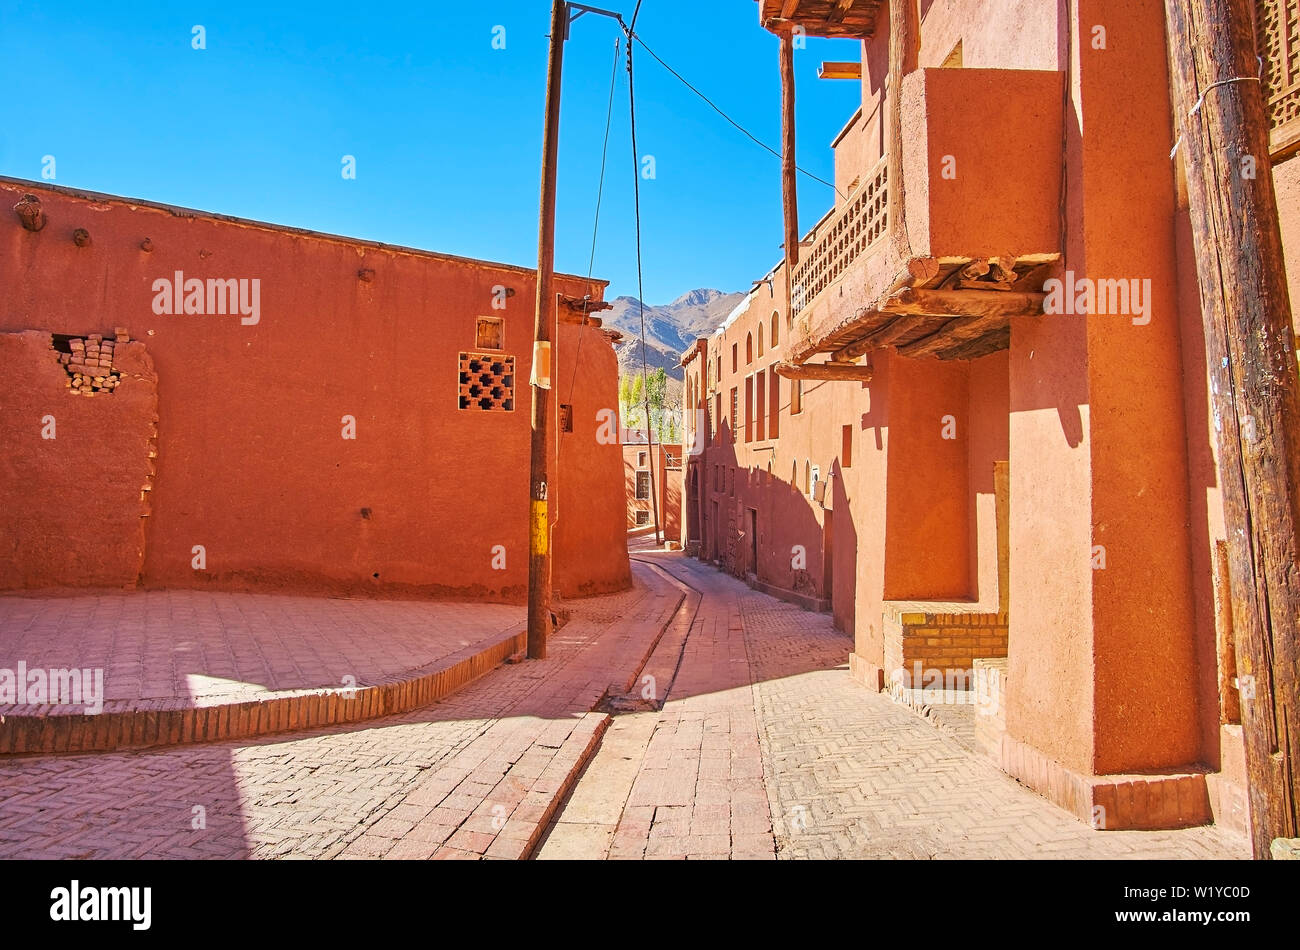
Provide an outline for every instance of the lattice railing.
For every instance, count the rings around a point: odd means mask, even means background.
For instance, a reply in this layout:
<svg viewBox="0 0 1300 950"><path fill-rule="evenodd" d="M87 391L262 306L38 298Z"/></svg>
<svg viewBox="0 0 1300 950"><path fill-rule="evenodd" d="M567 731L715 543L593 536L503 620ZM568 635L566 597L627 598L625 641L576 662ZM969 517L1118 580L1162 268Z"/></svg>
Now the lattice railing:
<svg viewBox="0 0 1300 950"><path fill-rule="evenodd" d="M888 188L888 169L886 157L882 158L867 176L865 185L859 188L834 215L818 228L812 246L805 251L801 248L801 258L793 273L791 291L791 315L796 318L823 290L840 277L853 261L883 238L887 232Z"/></svg>
<svg viewBox="0 0 1300 950"><path fill-rule="evenodd" d="M1286 147L1300 138L1300 0L1257 0L1258 51L1263 60L1263 83L1265 100L1270 119L1271 136L1274 152Z"/></svg>

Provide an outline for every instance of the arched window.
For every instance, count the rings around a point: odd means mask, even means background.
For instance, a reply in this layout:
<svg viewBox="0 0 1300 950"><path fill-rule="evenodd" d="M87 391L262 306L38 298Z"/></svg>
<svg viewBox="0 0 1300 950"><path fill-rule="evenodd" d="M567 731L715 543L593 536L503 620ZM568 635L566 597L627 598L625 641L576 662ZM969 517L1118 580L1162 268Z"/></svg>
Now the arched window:
<svg viewBox="0 0 1300 950"><path fill-rule="evenodd" d="M754 357L753 348L753 338L752 333L748 333L746 341L746 365L752 363Z"/></svg>
<svg viewBox="0 0 1300 950"><path fill-rule="evenodd" d="M770 347L774 348L779 345L779 312L774 311L770 320Z"/></svg>
<svg viewBox="0 0 1300 950"><path fill-rule="evenodd" d="M798 489L797 459L792 462L792 473L790 481L791 487Z"/></svg>
<svg viewBox="0 0 1300 950"><path fill-rule="evenodd" d="M806 460L805 465L805 474L803 488L805 492L811 492L811 465L810 460Z"/></svg>
<svg viewBox="0 0 1300 950"><path fill-rule="evenodd" d="M760 358L764 353L763 339L763 326L760 320L756 328L757 344L757 354Z"/></svg>

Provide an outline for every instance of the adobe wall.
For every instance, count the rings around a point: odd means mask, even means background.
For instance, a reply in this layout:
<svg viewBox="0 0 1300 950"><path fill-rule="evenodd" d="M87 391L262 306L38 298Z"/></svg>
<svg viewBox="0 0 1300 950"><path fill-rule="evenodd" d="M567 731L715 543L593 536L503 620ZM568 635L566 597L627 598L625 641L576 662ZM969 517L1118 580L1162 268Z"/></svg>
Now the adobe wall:
<svg viewBox="0 0 1300 950"><path fill-rule="evenodd" d="M527 270L356 241L12 180L0 182L0 328L85 335L125 327L148 347L158 378L157 472L141 573L144 585L389 592L520 600L526 592L529 400L534 283ZM615 438L598 439L598 410L616 408L616 359L605 337L594 329L563 325L557 338L552 406L573 405L573 433L558 433L559 476L550 511L570 514L555 527L555 587L567 595L627 586L620 455ZM514 411L463 411L458 404L459 352L476 350L475 321L478 316L504 317L504 354L515 358ZM188 278L259 279L260 309L256 323L240 315L157 314L154 282L180 271ZM40 195L49 223L40 232L25 231L9 208L28 192ZM561 277L558 292L581 296L587 282ZM205 548L206 570L191 567L196 544ZM493 308L496 286L510 289L503 310ZM90 232L87 247L72 242L76 227ZM580 332L586 334L579 366L572 364ZM43 449L30 441L16 445L19 454ZM343 438L352 419L356 438Z"/></svg>
<svg viewBox="0 0 1300 950"><path fill-rule="evenodd" d="M111 391L85 396L73 392L73 375L61 366L49 332L0 333L0 365L4 375L0 402L0 520L0 589L88 585L132 588L140 577L145 551L145 522L150 510L157 401L156 378L144 343L118 344L113 360L119 384Z"/></svg>

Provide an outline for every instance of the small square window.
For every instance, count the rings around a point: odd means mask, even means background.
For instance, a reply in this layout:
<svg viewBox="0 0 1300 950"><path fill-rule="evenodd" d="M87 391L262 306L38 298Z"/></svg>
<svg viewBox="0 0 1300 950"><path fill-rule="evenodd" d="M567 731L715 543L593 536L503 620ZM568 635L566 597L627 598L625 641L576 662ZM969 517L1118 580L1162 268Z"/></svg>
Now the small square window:
<svg viewBox="0 0 1300 950"><path fill-rule="evenodd" d="M635 512L635 523L638 525L645 525L649 523L650 517L650 512L645 510L639 510Z"/></svg>
<svg viewBox="0 0 1300 950"><path fill-rule="evenodd" d="M504 350L504 319L497 317L478 317L476 323L476 349L483 350Z"/></svg>

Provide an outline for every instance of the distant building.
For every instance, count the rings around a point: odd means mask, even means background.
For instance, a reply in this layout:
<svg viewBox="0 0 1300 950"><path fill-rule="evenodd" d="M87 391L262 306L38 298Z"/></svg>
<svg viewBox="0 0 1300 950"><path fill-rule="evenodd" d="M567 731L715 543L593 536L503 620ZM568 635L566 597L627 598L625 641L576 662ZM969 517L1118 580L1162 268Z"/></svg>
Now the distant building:
<svg viewBox="0 0 1300 950"><path fill-rule="evenodd" d="M677 541L681 533L682 495L682 446L656 444L652 447L642 442L630 442L623 445L624 479L627 502L627 530L632 531L654 527L656 511L663 538Z"/></svg>

